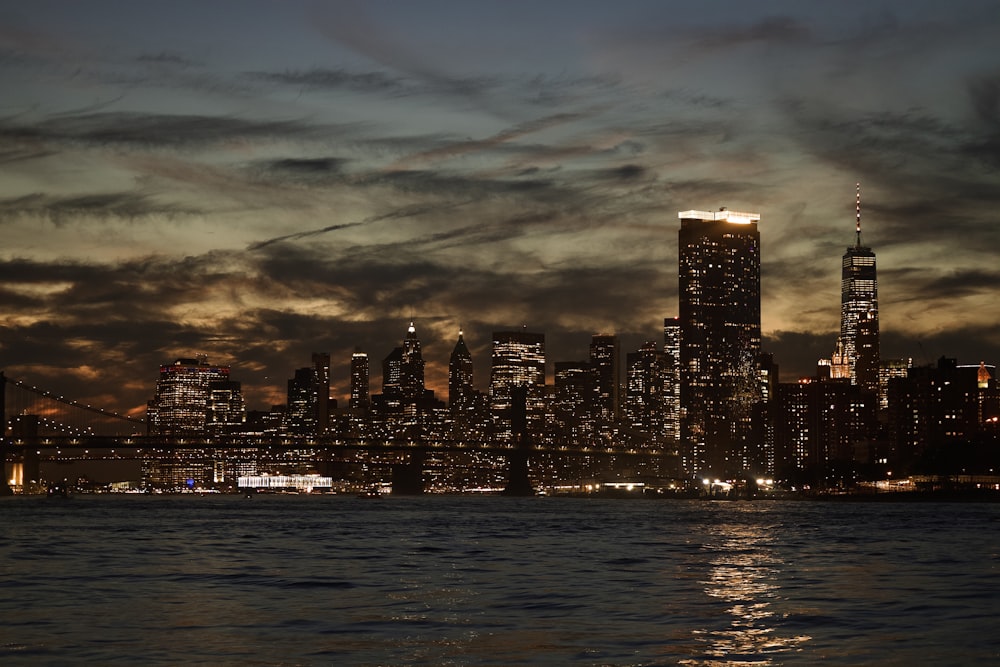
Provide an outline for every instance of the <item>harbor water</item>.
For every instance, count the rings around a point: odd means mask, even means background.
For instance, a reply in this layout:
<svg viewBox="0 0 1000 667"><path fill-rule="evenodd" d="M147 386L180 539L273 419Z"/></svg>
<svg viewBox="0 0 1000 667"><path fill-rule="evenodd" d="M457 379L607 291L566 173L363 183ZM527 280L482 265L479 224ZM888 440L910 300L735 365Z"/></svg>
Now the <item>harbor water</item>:
<svg viewBox="0 0 1000 667"><path fill-rule="evenodd" d="M528 498L441 496L364 498L302 495L162 496L94 495L68 498L0 497L0 664L479 665L943 665L1000 664L1000 504L916 502L722 502L652 499Z"/></svg>

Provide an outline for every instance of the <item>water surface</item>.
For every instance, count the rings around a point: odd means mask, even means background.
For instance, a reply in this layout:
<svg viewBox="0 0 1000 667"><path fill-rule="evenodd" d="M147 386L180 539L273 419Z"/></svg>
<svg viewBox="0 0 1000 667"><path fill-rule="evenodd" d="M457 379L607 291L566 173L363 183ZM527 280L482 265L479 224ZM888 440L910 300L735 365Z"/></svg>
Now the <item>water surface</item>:
<svg viewBox="0 0 1000 667"><path fill-rule="evenodd" d="M930 503L725 502L433 496L371 500L340 496L78 496L68 500L17 497L0 499L0 664L118 664L589 665L767 665L1000 664L1000 506L992 504Z"/></svg>

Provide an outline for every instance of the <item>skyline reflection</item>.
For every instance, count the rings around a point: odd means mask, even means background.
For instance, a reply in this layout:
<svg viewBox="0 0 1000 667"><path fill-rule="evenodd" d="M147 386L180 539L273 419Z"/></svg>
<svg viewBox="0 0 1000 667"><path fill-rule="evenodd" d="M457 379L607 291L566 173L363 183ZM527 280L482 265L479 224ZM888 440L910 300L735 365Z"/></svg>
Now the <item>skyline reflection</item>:
<svg viewBox="0 0 1000 667"><path fill-rule="evenodd" d="M704 660L682 660L680 664L734 667L749 665L773 665L781 654L799 650L800 645L812 639L809 635L782 636L772 603L780 599L780 576L785 564L772 547L774 539L769 530L772 524L760 521L760 508L724 503L731 513L723 522L710 527L702 549L710 554L708 576L702 582L706 596L727 604L728 626L722 628L708 627L694 631L695 637L704 647Z"/></svg>

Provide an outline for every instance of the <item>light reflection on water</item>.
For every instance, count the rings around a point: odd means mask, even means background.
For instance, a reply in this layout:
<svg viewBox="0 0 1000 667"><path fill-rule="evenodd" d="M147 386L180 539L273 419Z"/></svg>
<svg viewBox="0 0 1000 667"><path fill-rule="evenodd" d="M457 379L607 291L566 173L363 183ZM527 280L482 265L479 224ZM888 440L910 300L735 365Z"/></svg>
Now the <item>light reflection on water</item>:
<svg viewBox="0 0 1000 667"><path fill-rule="evenodd" d="M276 497L265 498L138 498L82 497L66 502L0 498L0 664L118 664L397 665L723 665L1000 664L1000 640L994 631L1000 611L1000 506L566 499L448 498L388 498L375 502L343 497Z"/></svg>
<svg viewBox="0 0 1000 667"><path fill-rule="evenodd" d="M681 660L681 664L735 667L747 665L772 665L784 653L795 650L810 639L809 635L785 636L775 622L775 614L771 603L778 597L783 563L772 547L774 525L769 523L732 521L752 510L736 504L724 522L708 526L704 551L708 557L708 579L703 582L705 595L728 604L729 626L722 629L698 629L693 632L704 645L706 658L701 660Z"/></svg>

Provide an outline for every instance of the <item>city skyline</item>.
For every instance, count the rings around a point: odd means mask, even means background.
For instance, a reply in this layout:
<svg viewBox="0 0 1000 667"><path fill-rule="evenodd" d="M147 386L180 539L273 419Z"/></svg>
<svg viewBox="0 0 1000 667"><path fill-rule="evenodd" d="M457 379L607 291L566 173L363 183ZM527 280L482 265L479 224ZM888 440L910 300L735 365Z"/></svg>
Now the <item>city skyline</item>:
<svg viewBox="0 0 1000 667"><path fill-rule="evenodd" d="M549 364L586 357L593 333L618 334L623 355L662 337L662 320L677 315L677 210L728 208L761 212L761 350L774 354L784 379L812 373L817 359L830 356L840 327L840 257L854 239L854 184L864 188L865 244L878 252L881 356L928 364L943 355L971 364L1000 358L997 251L1000 84L991 48L1000 13L993 3L883 3L876 8L728 3L573 3L499 3L176 3L158 13L129 3L41 2L2 9L0 77L5 94L0 115L0 216L7 234L0 260L0 370L73 396L134 414L145 407L161 364L205 354L244 383L250 408L283 402L287 380L318 351L330 354L330 380L341 406L348 402L351 356L360 347L376 369L413 320L421 335L428 387L447 397L448 357L461 329L475 365L475 385L486 388L492 331L521 328L544 333Z"/></svg>

